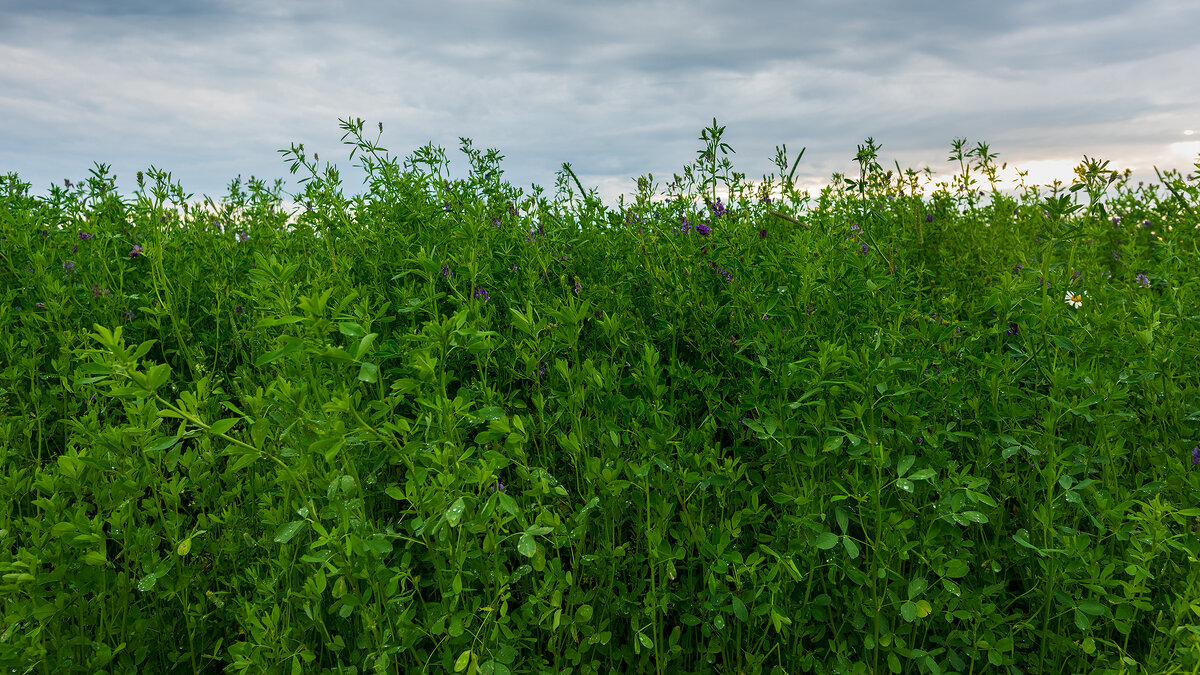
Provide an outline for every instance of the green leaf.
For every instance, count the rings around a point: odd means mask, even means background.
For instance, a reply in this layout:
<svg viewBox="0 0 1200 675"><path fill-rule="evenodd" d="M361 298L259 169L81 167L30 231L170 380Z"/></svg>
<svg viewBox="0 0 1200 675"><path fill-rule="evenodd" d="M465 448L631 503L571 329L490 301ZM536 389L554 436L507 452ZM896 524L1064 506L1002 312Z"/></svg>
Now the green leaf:
<svg viewBox="0 0 1200 675"><path fill-rule="evenodd" d="M364 334L364 330L359 324L352 322L338 322L339 332L348 337L362 337Z"/></svg>
<svg viewBox="0 0 1200 675"><path fill-rule="evenodd" d="M1051 335L1050 338L1058 347L1067 351L1075 351L1075 346L1072 341L1065 337L1056 335Z"/></svg>
<svg viewBox="0 0 1200 675"><path fill-rule="evenodd" d="M936 470L927 468L916 471L909 476L909 479L914 481L923 480L927 480L936 476Z"/></svg>
<svg viewBox="0 0 1200 675"><path fill-rule="evenodd" d="M916 457L913 455L908 455L899 460L897 467L897 476L902 479L915 461Z"/></svg>
<svg viewBox="0 0 1200 675"><path fill-rule="evenodd" d="M520 513L520 509L517 504L514 498L503 492L499 494L499 501L502 508L511 515L516 515Z"/></svg>
<svg viewBox="0 0 1200 675"><path fill-rule="evenodd" d="M829 550L836 546L839 540L838 535L828 531L826 531L817 536L813 543L818 549L825 550Z"/></svg>
<svg viewBox="0 0 1200 675"><path fill-rule="evenodd" d="M384 490L386 495L392 498L392 499L400 501L405 499L403 491L397 486L391 486Z"/></svg>
<svg viewBox="0 0 1200 675"><path fill-rule="evenodd" d="M459 523L463 514L465 507L465 503L462 497L458 497L447 509L445 513L445 517L447 521L452 527L456 527Z"/></svg>
<svg viewBox="0 0 1200 675"><path fill-rule="evenodd" d="M236 418L226 418L213 423L209 428L209 432L214 435L220 435L225 434L236 425L240 421Z"/></svg>
<svg viewBox="0 0 1200 675"><path fill-rule="evenodd" d="M371 362L363 362L360 367L360 370L357 376L357 379L364 382L373 383L378 382L378 374L379 370L377 365Z"/></svg>
<svg viewBox="0 0 1200 675"><path fill-rule="evenodd" d="M536 540L527 531L526 533L522 533L518 541L518 552L527 557L531 557L536 554L537 548Z"/></svg>
<svg viewBox="0 0 1200 675"><path fill-rule="evenodd" d="M952 594L957 597L961 597L961 590L959 586L954 582L949 579L942 579L942 584L945 589Z"/></svg>
<svg viewBox="0 0 1200 675"><path fill-rule="evenodd" d="M179 438L175 436L169 436L160 439L150 444L146 448L147 451L154 452L165 450L175 445L179 440Z"/></svg>
<svg viewBox="0 0 1200 675"><path fill-rule="evenodd" d="M303 520L296 520L281 526L275 534L274 539L276 543L286 544L302 530L306 522Z"/></svg>
<svg viewBox="0 0 1200 675"><path fill-rule="evenodd" d="M485 420L490 421L501 419L505 417L504 409L494 406L488 406L478 410L477 414Z"/></svg>
<svg viewBox="0 0 1200 675"><path fill-rule="evenodd" d="M908 599L911 600L915 598L925 591L928 585L926 580L922 577L912 579L908 585L907 592Z"/></svg>
<svg viewBox="0 0 1200 675"><path fill-rule="evenodd" d="M845 535L841 540L844 548L846 549L847 553L851 559L856 559L860 554L860 549L856 542L851 538Z"/></svg>
<svg viewBox="0 0 1200 675"><path fill-rule="evenodd" d="M288 315L290 316L264 318L258 321L255 328L264 328L295 323L301 321L301 317Z"/></svg>
<svg viewBox="0 0 1200 675"><path fill-rule="evenodd" d="M968 520L975 523L980 523L980 524L989 522L988 516L978 511L965 511L961 512L961 515Z"/></svg>
<svg viewBox="0 0 1200 675"><path fill-rule="evenodd" d="M1078 608L1083 612L1092 616L1104 616L1106 609L1102 604L1096 601L1085 601L1078 604Z"/></svg>
<svg viewBox="0 0 1200 675"><path fill-rule="evenodd" d="M255 361L255 366L263 366L285 356L305 349L306 343L302 340L293 340L286 345L276 350L262 354Z"/></svg>
<svg viewBox="0 0 1200 675"><path fill-rule="evenodd" d="M743 601L738 596L733 596L731 602L734 615L741 621L744 623L748 621L748 611Z"/></svg>
<svg viewBox="0 0 1200 675"><path fill-rule="evenodd" d="M589 604L582 604L577 609L575 615L575 622L580 625L587 624L591 619L593 615L593 607Z"/></svg>
<svg viewBox="0 0 1200 675"><path fill-rule="evenodd" d="M907 622L911 623L917 619L917 606L912 601L905 601L901 607L901 617Z"/></svg>
<svg viewBox="0 0 1200 675"><path fill-rule="evenodd" d="M896 480L896 486L901 489L907 492L914 492L914 485L911 480L904 478L900 478Z"/></svg>
<svg viewBox="0 0 1200 675"><path fill-rule="evenodd" d="M641 643L645 648L649 649L653 649L653 642L648 636L643 633L638 632L638 638Z"/></svg>
<svg viewBox="0 0 1200 675"><path fill-rule="evenodd" d="M472 654L471 650L467 649L462 652L455 661L454 668L454 672L461 672L466 669L470 661Z"/></svg>

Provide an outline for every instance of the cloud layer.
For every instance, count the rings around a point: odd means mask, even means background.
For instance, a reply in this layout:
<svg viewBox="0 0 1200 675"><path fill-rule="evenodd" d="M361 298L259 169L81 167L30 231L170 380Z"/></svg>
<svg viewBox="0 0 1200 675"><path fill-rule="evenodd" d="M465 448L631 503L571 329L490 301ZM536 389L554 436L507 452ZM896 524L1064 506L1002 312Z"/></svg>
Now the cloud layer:
<svg viewBox="0 0 1200 675"><path fill-rule="evenodd" d="M633 178L652 171L659 183L694 159L700 130L715 118L726 127L736 169L754 178L771 171L775 145L808 149L797 173L819 179L851 168L856 145L870 136L882 145L886 164L943 169L952 138L987 141L1003 162L1071 164L1087 153L1150 174L1151 165L1188 169L1196 159L1171 146L1190 147L1184 129L1200 129L1200 81L1191 71L1200 60L1200 4L1177 0L974 3L908 2L604 2L582 3L445 0L436 3L257 1L200 3L133 1L106 2L6 2L0 6L0 113L7 123L0 149L0 172L16 171L41 194L51 182L83 178L94 161L112 164L123 192L133 188L132 173L150 166L170 170L189 192L221 197L233 176L289 177L278 150L297 142L348 168L337 119L355 117L385 124L381 143L399 157L430 141L450 151L453 171L465 172L465 159L454 154L460 136L502 152L508 181L552 187L560 163L569 161L586 184L600 186L607 201L633 190Z"/></svg>

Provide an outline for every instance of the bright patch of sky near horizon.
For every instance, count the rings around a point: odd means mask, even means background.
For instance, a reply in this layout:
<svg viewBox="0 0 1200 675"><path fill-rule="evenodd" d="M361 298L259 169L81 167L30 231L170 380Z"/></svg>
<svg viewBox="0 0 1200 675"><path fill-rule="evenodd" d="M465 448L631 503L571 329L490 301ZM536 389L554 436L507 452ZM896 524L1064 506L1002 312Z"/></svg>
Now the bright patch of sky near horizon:
<svg viewBox="0 0 1200 675"><path fill-rule="evenodd" d="M51 183L85 178L94 161L111 164L122 193L134 191L134 172L153 166L169 170L188 192L220 199L233 177L284 178L291 192L300 189L277 151L297 142L340 166L347 192L358 192L361 173L350 168L337 119L355 117L385 125L380 143L398 158L429 142L445 147L456 177L468 170L457 139L501 151L506 180L524 188L535 182L552 192L556 170L569 161L586 187L596 186L607 203L634 190L634 177L652 172L660 185L695 158L700 130L715 118L725 127L735 169L754 179L772 171L776 145L807 149L797 173L807 184L819 185L835 172L853 173L855 148L869 136L882 146L881 163L948 174L951 139L987 142L1003 163L1029 170L1031 182L1070 181L1071 169L1087 154L1153 181L1153 166L1190 171L1200 149L1188 131L1200 127L1199 4L1191 0L1015 2L1000 3L769 1L747 3L598 1L586 3L445 0L420 3L247 0L200 3L141 0L0 0L0 173L16 172L41 195Z"/></svg>

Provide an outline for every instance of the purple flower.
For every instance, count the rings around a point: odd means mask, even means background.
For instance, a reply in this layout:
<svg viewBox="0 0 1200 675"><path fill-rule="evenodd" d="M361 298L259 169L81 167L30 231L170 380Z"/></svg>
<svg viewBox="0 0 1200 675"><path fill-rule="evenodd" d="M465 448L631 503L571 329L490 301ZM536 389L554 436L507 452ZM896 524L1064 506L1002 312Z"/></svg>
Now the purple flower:
<svg viewBox="0 0 1200 675"><path fill-rule="evenodd" d="M129 252L128 254L130 258L135 258L143 255L143 248L139 245L135 245Z"/></svg>
<svg viewBox="0 0 1200 675"><path fill-rule="evenodd" d="M696 232L702 236L706 237L711 234L711 228L706 224L702 223L695 226Z"/></svg>
<svg viewBox="0 0 1200 675"><path fill-rule="evenodd" d="M1006 330L1006 334L1011 335L1009 336L1014 336L1018 335L1019 329L1017 323L1010 322L1008 330Z"/></svg>
<svg viewBox="0 0 1200 675"><path fill-rule="evenodd" d="M65 274L70 274L75 271L75 267L72 261L68 261L64 262L62 266L64 270Z"/></svg>
<svg viewBox="0 0 1200 675"><path fill-rule="evenodd" d="M479 285L475 285L474 290L474 298L481 298L485 301L489 300L490 296L485 288Z"/></svg>
<svg viewBox="0 0 1200 675"><path fill-rule="evenodd" d="M239 242L243 242L248 241L249 237L243 230L238 230L236 233L237 238Z"/></svg>
<svg viewBox="0 0 1200 675"><path fill-rule="evenodd" d="M131 320L133 319L135 315L133 311L134 310L129 310L123 313L123 317L127 320Z"/></svg>
<svg viewBox="0 0 1200 675"><path fill-rule="evenodd" d="M931 214L927 214L924 221L925 223L929 223L933 222L933 215Z"/></svg>
<svg viewBox="0 0 1200 675"><path fill-rule="evenodd" d="M861 253L865 254L869 251L869 247L868 245L864 243L861 248Z"/></svg>
<svg viewBox="0 0 1200 675"><path fill-rule="evenodd" d="M765 229L761 229L759 233L760 240L761 239L765 239L767 236L767 230Z"/></svg>
<svg viewBox="0 0 1200 675"><path fill-rule="evenodd" d="M1112 223L1114 227L1119 227L1120 225L1121 220L1120 216L1114 216L1112 219Z"/></svg>
<svg viewBox="0 0 1200 675"><path fill-rule="evenodd" d="M709 207L715 217L723 217L726 213L726 207L722 203L720 198L718 197L715 203L709 205Z"/></svg>
<svg viewBox="0 0 1200 675"><path fill-rule="evenodd" d="M447 265L443 263L442 268L442 276L447 279L452 278L455 274L451 271L450 271Z"/></svg>
<svg viewBox="0 0 1200 675"><path fill-rule="evenodd" d="M1200 443L1198 443L1196 447L1192 451L1192 465L1200 465Z"/></svg>
<svg viewBox="0 0 1200 675"><path fill-rule="evenodd" d="M1139 273L1136 277L1137 282L1144 287L1150 287L1151 283L1145 274Z"/></svg>

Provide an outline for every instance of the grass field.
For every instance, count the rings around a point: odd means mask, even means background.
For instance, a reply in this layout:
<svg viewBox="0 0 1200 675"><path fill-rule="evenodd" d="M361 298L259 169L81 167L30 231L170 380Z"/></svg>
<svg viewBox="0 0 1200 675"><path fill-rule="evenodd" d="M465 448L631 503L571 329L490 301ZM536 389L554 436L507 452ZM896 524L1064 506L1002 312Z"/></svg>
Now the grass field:
<svg viewBox="0 0 1200 675"><path fill-rule="evenodd" d="M777 148L778 173L753 182L735 171L717 123L702 132L696 161L667 181L644 175L630 197L607 207L564 165L553 194L505 183L499 154L462 143L466 177L452 178L446 151L428 145L401 159L364 136L362 120L346 120L343 139L368 177L361 194L348 196L337 171L295 145L283 154L302 191L285 196L280 182L234 180L223 200L198 204L163 170L138 173L136 194L121 198L105 167L36 198L14 173L0 180L0 586L0 666L15 673L253 672L674 673L1200 673L1200 180L1172 172L1142 186L1086 157L1073 184L998 190L996 156L985 144L952 143L959 174L941 185L924 173L880 166L873 139L857 147L855 175L837 176L816 195L794 187L799 157Z"/></svg>

